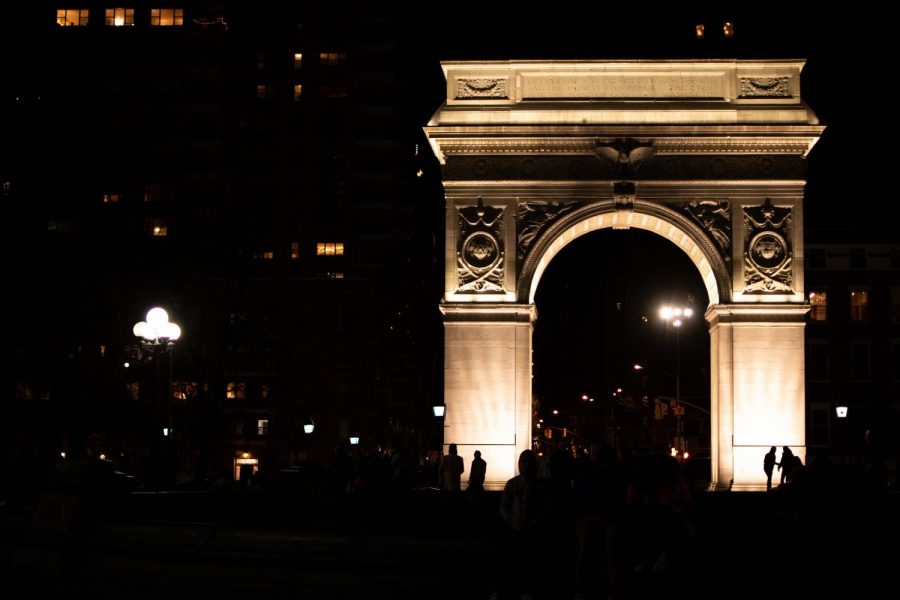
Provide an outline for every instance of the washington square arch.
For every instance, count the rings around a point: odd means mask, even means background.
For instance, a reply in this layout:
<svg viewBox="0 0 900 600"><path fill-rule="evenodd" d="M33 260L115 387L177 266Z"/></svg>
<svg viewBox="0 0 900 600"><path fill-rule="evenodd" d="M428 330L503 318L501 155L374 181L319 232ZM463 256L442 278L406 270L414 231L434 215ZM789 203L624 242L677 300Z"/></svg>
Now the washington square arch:
<svg viewBox="0 0 900 600"><path fill-rule="evenodd" d="M803 199L806 157L825 129L800 97L801 60L640 61L445 62L447 99L424 129L441 164L446 201L445 289L441 307L444 323L445 444L455 442L467 463L477 448L488 462L487 486L497 489L516 472L516 458L532 441L532 327L538 316L533 299L543 273L558 252L577 237L600 229L641 229L663 236L685 252L701 275L709 299L705 317L709 327L711 411L711 486L716 489L765 489L762 458L770 446L788 446L805 456L804 326L806 310L803 274Z"/></svg>

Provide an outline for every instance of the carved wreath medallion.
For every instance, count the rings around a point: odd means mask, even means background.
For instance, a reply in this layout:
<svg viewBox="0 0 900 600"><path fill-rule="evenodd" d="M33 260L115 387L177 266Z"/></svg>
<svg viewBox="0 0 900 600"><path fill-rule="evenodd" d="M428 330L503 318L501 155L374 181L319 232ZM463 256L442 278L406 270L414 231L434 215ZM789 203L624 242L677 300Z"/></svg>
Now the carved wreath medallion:
<svg viewBox="0 0 900 600"><path fill-rule="evenodd" d="M746 238L744 252L744 265L745 293L783 293L792 291L792 252L789 240L791 231L791 209L786 207L774 207L768 197L761 207L747 207L743 208L746 231Z"/></svg>
<svg viewBox="0 0 900 600"><path fill-rule="evenodd" d="M504 253L502 241L502 221L503 209L484 205L480 197L477 206L459 207L458 232L460 240L457 253L458 292L479 293L504 291L504 278L503 265Z"/></svg>

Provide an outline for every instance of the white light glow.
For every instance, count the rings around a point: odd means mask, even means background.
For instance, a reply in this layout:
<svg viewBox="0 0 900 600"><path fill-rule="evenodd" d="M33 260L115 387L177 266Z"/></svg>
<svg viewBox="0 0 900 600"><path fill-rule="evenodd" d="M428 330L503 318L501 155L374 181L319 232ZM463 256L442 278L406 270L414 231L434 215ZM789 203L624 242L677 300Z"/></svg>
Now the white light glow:
<svg viewBox="0 0 900 600"><path fill-rule="evenodd" d="M672 308L665 306L660 309L659 313L660 317L664 320L668 320L672 317L673 313Z"/></svg>
<svg viewBox="0 0 900 600"><path fill-rule="evenodd" d="M846 418L848 414L848 407L846 406L836 406L836 414L838 418Z"/></svg>
<svg viewBox="0 0 900 600"><path fill-rule="evenodd" d="M148 312L146 318L146 322L155 328L159 328L168 322L169 319L168 314L162 307L155 307Z"/></svg>
<svg viewBox="0 0 900 600"><path fill-rule="evenodd" d="M444 417L445 413L445 406L443 405L436 405L432 407L432 408L434 416L438 418Z"/></svg>
<svg viewBox="0 0 900 600"><path fill-rule="evenodd" d="M355 445L354 446L359 444L360 438L357 436L350 436L349 440L351 445Z"/></svg>
<svg viewBox="0 0 900 600"><path fill-rule="evenodd" d="M305 434L312 434L314 431L315 426L311 423L303 425L303 429Z"/></svg>

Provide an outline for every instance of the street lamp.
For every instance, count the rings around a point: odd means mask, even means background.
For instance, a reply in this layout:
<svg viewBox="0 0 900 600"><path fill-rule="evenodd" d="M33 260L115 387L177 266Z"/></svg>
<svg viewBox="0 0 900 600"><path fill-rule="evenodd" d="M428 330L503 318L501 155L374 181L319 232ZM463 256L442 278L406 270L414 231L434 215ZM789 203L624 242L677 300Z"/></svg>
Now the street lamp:
<svg viewBox="0 0 900 600"><path fill-rule="evenodd" d="M685 320L689 319L693 315L693 311L690 307L674 306L666 305L660 308L659 314L662 319L668 324L675 328L676 336L676 370L675 374L676 384L676 424L675 447L684 452L683 428L683 424L680 391L680 330Z"/></svg>
<svg viewBox="0 0 900 600"><path fill-rule="evenodd" d="M159 356L168 352L169 358L168 401L168 413L167 426L164 430L164 436L172 435L172 400L173 358L174 342L181 337L181 327L173 322L169 321L168 313L162 308L154 307L146 314L146 321L138 321L133 328L133 332L136 337L140 338L142 346L151 349L155 356L155 378L158 396L159 366ZM155 404L157 418L155 425L155 431L159 431L158 414L158 400Z"/></svg>

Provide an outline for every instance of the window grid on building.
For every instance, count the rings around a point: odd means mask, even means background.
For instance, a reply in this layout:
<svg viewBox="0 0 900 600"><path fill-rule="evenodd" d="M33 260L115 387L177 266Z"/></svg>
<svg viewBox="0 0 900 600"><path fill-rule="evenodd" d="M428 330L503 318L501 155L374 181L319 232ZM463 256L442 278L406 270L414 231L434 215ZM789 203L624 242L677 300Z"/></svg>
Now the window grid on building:
<svg viewBox="0 0 900 600"><path fill-rule="evenodd" d="M117 27L134 25L134 8L107 8L105 11L105 22L106 26L112 26Z"/></svg>
<svg viewBox="0 0 900 600"><path fill-rule="evenodd" d="M852 321L860 322L867 321L868 317L868 291L864 290L851 290L850 295L850 316Z"/></svg>
<svg viewBox="0 0 900 600"><path fill-rule="evenodd" d="M346 53L329 52L319 53L320 62L321 64L331 66L337 66L345 64L347 56Z"/></svg>
<svg viewBox="0 0 900 600"><path fill-rule="evenodd" d="M268 435L269 427L269 419L257 419L257 432L259 436L264 436Z"/></svg>
<svg viewBox="0 0 900 600"><path fill-rule="evenodd" d="M344 242L319 242L316 247L316 254L319 256L337 256L344 255Z"/></svg>
<svg viewBox="0 0 900 600"><path fill-rule="evenodd" d="M825 321L827 318L827 292L823 291L814 291L809 293L810 311L810 320L815 321Z"/></svg>
<svg viewBox="0 0 900 600"><path fill-rule="evenodd" d="M151 17L150 22L151 26L183 26L183 9L179 8L153 8L151 11Z"/></svg>
<svg viewBox="0 0 900 600"><path fill-rule="evenodd" d="M57 25L62 27L77 26L84 26L88 24L89 18L89 9L57 9Z"/></svg>
<svg viewBox="0 0 900 600"><path fill-rule="evenodd" d="M245 399L245 391L246 387L244 382L228 382L226 385L226 399Z"/></svg>

